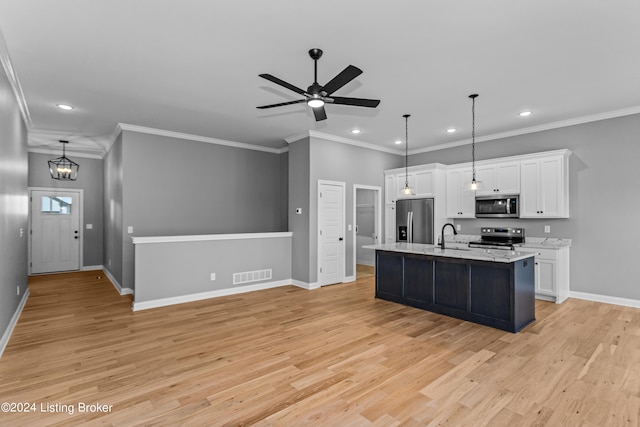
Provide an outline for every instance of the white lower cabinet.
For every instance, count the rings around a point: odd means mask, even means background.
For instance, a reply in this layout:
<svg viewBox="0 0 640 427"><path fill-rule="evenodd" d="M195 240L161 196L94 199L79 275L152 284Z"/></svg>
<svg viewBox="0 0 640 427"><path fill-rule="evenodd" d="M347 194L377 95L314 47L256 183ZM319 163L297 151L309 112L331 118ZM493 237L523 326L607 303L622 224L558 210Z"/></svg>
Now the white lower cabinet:
<svg viewBox="0 0 640 427"><path fill-rule="evenodd" d="M568 298L570 286L569 265L569 247L564 247L556 249L548 249L528 248L526 245L521 248L528 251L535 251L535 290L536 298L555 302L559 304Z"/></svg>

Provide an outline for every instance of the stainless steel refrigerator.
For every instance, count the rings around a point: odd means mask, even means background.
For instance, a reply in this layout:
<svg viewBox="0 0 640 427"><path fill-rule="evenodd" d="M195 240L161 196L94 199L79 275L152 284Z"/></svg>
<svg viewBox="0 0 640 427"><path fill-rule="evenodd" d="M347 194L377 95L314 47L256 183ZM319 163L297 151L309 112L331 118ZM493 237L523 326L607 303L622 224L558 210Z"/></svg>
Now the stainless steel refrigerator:
<svg viewBox="0 0 640 427"><path fill-rule="evenodd" d="M399 242L413 243L434 244L434 200L431 198L423 199L409 199L396 201L396 241Z"/></svg>

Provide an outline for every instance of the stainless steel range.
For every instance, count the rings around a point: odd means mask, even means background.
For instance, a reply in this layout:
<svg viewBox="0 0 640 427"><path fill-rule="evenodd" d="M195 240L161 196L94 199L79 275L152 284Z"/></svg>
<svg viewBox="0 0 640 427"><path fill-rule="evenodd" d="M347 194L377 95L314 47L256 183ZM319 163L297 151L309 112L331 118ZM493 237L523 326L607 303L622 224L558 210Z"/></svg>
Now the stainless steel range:
<svg viewBox="0 0 640 427"><path fill-rule="evenodd" d="M492 249L501 249L514 250L514 245L524 243L525 239L525 230L522 228L496 227L483 227L481 230L481 239L478 241L470 242L469 247Z"/></svg>

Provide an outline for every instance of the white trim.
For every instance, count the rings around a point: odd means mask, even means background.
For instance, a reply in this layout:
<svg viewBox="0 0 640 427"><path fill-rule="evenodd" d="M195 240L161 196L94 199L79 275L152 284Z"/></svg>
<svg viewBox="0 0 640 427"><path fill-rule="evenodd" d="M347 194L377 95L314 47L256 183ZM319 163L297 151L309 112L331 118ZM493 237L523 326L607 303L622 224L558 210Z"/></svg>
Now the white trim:
<svg viewBox="0 0 640 427"><path fill-rule="evenodd" d="M31 127L32 123L30 114L22 88L17 75L13 67L12 63L3 33L0 29L0 62L3 68L13 92L23 119L27 128Z"/></svg>
<svg viewBox="0 0 640 427"><path fill-rule="evenodd" d="M103 270L103 266L101 265L96 265L92 266L82 266L80 269L80 271L96 271Z"/></svg>
<svg viewBox="0 0 640 427"><path fill-rule="evenodd" d="M532 133L560 128L619 117L636 114L640 113L640 106L637 106L629 108L611 111L602 113L543 124L535 126L487 135L480 137L476 137L475 142L484 142ZM471 144L471 139L462 140L440 144L430 147L409 150L409 155L441 150L455 147L463 145Z"/></svg>
<svg viewBox="0 0 640 427"><path fill-rule="evenodd" d="M65 150L66 154L71 157L76 157L96 159L102 160L103 156L99 154L92 154L80 152ZM32 153L47 154L60 156L62 154L62 150L58 150L42 148L28 148L28 152Z"/></svg>
<svg viewBox="0 0 640 427"><path fill-rule="evenodd" d="M122 130L168 137L173 138L189 140L227 146L237 148L253 150L277 154L281 154L288 151L288 147L278 148L265 147L246 143L224 140L215 138L177 132L141 126L122 123L117 124Z"/></svg>
<svg viewBox="0 0 640 427"><path fill-rule="evenodd" d="M404 151L382 146L367 142L355 140L313 130L306 132L285 138L285 141L289 144L307 137L312 137L359 147L393 154L401 156L404 156Z"/></svg>
<svg viewBox="0 0 640 427"><path fill-rule="evenodd" d="M354 275L350 276L346 276L344 279L343 283L347 283L356 281L356 276Z"/></svg>
<svg viewBox="0 0 640 427"><path fill-rule="evenodd" d="M103 271L112 284L119 294L120 295L134 295L134 290L130 288L123 288L118 282L115 278L108 270L103 268Z"/></svg>
<svg viewBox="0 0 640 427"><path fill-rule="evenodd" d="M35 191L69 193L78 193L79 201L79 228L78 230L80 239L79 248L78 271L82 270L83 260L84 236L84 189L66 188L36 187L28 187L29 201L28 224L28 271L31 276L32 273L32 246L31 241L33 237L32 232L32 192ZM56 272L50 272L46 273L37 273L40 274L45 274L58 273Z"/></svg>
<svg viewBox="0 0 640 427"><path fill-rule="evenodd" d="M14 329L18 321L24 307L30 294L29 288L27 287L25 292L4 333L0 341L0 357L1 357L8 343Z"/></svg>
<svg viewBox="0 0 640 427"><path fill-rule="evenodd" d="M196 301L218 297L232 295L249 292L268 289L290 285L292 284L290 280L283 280L268 282L257 284L205 292L174 297L164 298L149 301L139 302L133 301L132 310L137 311L154 308Z"/></svg>
<svg viewBox="0 0 640 427"><path fill-rule="evenodd" d="M375 219L376 223L375 232L378 238L374 244L378 244L381 243L382 233L382 187L356 184L353 184L353 225L352 229L353 249L353 280L348 281L353 281L356 277L357 254L356 239L357 212L356 195L358 189L367 190L371 190L376 192L375 213L376 217Z"/></svg>
<svg viewBox="0 0 640 427"><path fill-rule="evenodd" d="M321 288L318 282L314 282L310 283L299 281L300 280L291 279L290 282L295 286L305 289L310 290L317 289Z"/></svg>
<svg viewBox="0 0 640 427"><path fill-rule="evenodd" d="M134 237L131 238L134 244L167 243L183 242L204 241L234 240L251 239L273 238L292 237L293 232L274 232L270 233L250 233L228 234L200 235L167 236Z"/></svg>
<svg viewBox="0 0 640 427"><path fill-rule="evenodd" d="M569 297L584 300L602 303L612 304L616 305L629 307L640 308L640 300L617 297L588 293L579 292L573 291L569 291Z"/></svg>

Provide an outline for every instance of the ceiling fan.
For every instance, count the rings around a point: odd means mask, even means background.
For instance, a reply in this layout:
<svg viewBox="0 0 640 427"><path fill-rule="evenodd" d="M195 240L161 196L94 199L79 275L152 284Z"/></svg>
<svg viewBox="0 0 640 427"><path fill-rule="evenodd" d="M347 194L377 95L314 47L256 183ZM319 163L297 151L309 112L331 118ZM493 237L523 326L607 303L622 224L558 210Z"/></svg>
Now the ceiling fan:
<svg viewBox="0 0 640 427"><path fill-rule="evenodd" d="M314 61L314 82L308 87L306 91L269 74L260 74L259 76L304 96L304 99L256 107L259 109L265 109L306 102L312 109L316 121L321 121L327 118L324 106L327 103L374 108L378 106L380 100L346 97L330 96L336 91L351 81L363 72L352 64L348 66L331 80L322 87L317 80L317 62L324 52L320 48L309 49L309 55Z"/></svg>

